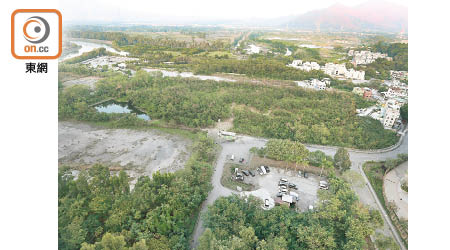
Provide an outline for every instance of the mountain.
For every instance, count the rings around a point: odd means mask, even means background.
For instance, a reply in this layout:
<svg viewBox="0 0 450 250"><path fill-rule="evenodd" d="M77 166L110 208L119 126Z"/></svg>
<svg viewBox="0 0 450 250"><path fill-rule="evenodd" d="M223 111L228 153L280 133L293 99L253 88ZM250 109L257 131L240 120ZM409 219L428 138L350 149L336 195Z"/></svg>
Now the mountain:
<svg viewBox="0 0 450 250"><path fill-rule="evenodd" d="M308 12L302 15L291 17L291 19L284 24L290 28L295 28L309 30L332 31L358 31L356 32L367 31L394 32L407 32L408 26L408 10L406 7L391 3L373 0L353 7L349 7L341 4L336 4L324 9L316 10Z"/></svg>

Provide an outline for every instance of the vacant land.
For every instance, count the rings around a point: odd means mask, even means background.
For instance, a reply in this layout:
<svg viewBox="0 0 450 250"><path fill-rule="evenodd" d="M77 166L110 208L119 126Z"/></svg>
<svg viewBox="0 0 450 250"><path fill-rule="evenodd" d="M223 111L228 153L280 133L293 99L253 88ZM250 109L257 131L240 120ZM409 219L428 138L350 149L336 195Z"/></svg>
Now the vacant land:
<svg viewBox="0 0 450 250"><path fill-rule="evenodd" d="M67 87L74 85L84 85L89 86L92 90L94 87L96 82L101 79L100 77L92 76L87 76L89 77L84 77L76 79L70 80L63 82L63 84L66 88Z"/></svg>
<svg viewBox="0 0 450 250"><path fill-rule="evenodd" d="M188 149L192 142L184 138L173 135L166 134L157 130L104 129L81 123L59 122L58 160L61 165L67 165L77 168L81 168L88 167L96 163L100 163L106 165L115 170L123 169L130 170L140 175L146 175L151 176L155 171L168 172L173 172L184 167L186 161L190 154Z"/></svg>
<svg viewBox="0 0 450 250"><path fill-rule="evenodd" d="M408 193L401 189L401 185L407 180L408 162L405 162L392 170L385 175L384 180L384 186L386 197L389 203L393 201L397 208L397 214L399 217L408 220Z"/></svg>

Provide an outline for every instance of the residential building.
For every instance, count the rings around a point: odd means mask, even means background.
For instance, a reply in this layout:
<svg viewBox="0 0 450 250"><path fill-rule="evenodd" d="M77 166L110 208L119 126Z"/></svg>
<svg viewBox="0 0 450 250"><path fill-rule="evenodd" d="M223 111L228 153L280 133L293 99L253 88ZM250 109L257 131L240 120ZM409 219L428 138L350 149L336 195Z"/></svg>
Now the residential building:
<svg viewBox="0 0 450 250"><path fill-rule="evenodd" d="M390 73L391 79L398 80L408 80L408 72L406 71L395 71L391 70Z"/></svg>
<svg viewBox="0 0 450 250"><path fill-rule="evenodd" d="M386 110L385 116L384 117L383 124L385 128L392 128L396 121L400 116L400 111L398 106L393 106L395 107L388 107Z"/></svg>

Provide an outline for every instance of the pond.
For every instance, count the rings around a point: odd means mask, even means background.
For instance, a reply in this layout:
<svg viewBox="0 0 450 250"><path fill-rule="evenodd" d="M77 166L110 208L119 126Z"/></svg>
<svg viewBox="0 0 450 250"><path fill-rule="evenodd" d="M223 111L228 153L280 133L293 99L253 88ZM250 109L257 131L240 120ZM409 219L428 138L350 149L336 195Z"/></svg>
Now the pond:
<svg viewBox="0 0 450 250"><path fill-rule="evenodd" d="M95 107L98 112L105 113L131 113L136 114L136 116L140 119L142 119L148 121L152 119L146 114L135 107L129 103L124 102L120 102L114 101L112 99L112 101L108 101L100 104L96 106Z"/></svg>

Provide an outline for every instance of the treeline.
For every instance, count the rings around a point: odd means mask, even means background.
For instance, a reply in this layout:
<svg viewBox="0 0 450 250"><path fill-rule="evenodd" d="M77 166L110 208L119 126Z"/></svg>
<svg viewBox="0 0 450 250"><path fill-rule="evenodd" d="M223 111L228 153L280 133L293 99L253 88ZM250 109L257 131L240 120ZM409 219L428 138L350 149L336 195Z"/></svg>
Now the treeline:
<svg viewBox="0 0 450 250"><path fill-rule="evenodd" d="M281 161L294 162L298 164L302 164L309 165L317 167L324 167L328 169L332 169L333 167L334 161L332 157L327 155L323 152L319 150L311 152L301 143L297 141L293 141L284 139L271 139L266 143L265 147L259 148L253 148L249 151L256 154L261 157L265 157L276 160Z"/></svg>
<svg viewBox="0 0 450 250"><path fill-rule="evenodd" d="M183 33L198 32L211 32L224 30L224 28L218 26L214 27L204 26L165 26L143 25L122 26L118 26L104 25L106 26L98 25L73 25L68 27L70 35L74 32L109 32L179 32Z"/></svg>
<svg viewBox="0 0 450 250"><path fill-rule="evenodd" d="M206 229L200 238L198 249L203 250L217 249L270 250L275 249L279 250L296 249L367 249L365 238L374 233L375 229L383 225L383 220L378 210L369 210L360 204L356 195L351 189L349 184L338 178L329 178L330 189L326 191L320 191L320 203L314 211L299 213L284 206L278 206L268 211L261 209L261 201L255 198L245 199L234 196L219 198L208 210L205 216L205 223Z"/></svg>
<svg viewBox="0 0 450 250"><path fill-rule="evenodd" d="M96 84L96 90L91 94L89 89L78 86L74 89L69 88L60 93L59 104L59 110L60 118L67 119L101 119L95 114L95 109L86 107L101 100L113 98L119 101L129 101L149 115L154 119L159 119L169 123L191 127L206 127L215 125L218 119L226 119L234 116L233 124L235 132L270 138L288 139L305 143L351 147L367 149L382 148L395 144L398 139L393 131L385 130L380 122L368 117L362 117L356 116L356 109L370 106L372 102L367 102L363 98L350 93L306 90L302 88L284 88L244 83L205 81L195 79L159 77L139 70L133 78L119 75L101 80ZM232 110L233 102L236 106Z"/></svg>
<svg viewBox="0 0 450 250"><path fill-rule="evenodd" d="M212 51L229 48L230 44L221 40L207 41L201 41L199 42L194 40L188 41L164 38L153 38L139 34L128 34L121 32L105 32L83 31L69 31L68 33L69 37L75 38L94 39L105 40L112 41L114 46L120 47L122 50L129 51L132 56L140 56L151 51L176 51L191 55L200 53L206 51Z"/></svg>
<svg viewBox="0 0 450 250"><path fill-rule="evenodd" d="M194 144L192 155L184 169L173 173L162 174L158 172L151 177L141 176L138 180L133 190L130 190L130 178L124 171L120 171L118 175L111 173L106 166L96 165L86 171L81 171L76 179L68 168L61 167L58 176L58 249L82 249L86 250L95 249L189 249L189 242L201 203L205 200L211 187L212 163L215 157L215 143L200 133L197 140Z"/></svg>
<svg viewBox="0 0 450 250"><path fill-rule="evenodd" d="M101 56L110 55L112 55L113 54L105 50L107 49L105 48L101 47L103 48L98 48L91 51L87 52L84 53L79 56L67 59L62 63L69 64L73 64L85 61L86 60Z"/></svg>
<svg viewBox="0 0 450 250"><path fill-rule="evenodd" d="M315 70L308 72L289 67L282 61L264 58L256 58L252 59L243 60L231 59L224 59L220 60L216 59L203 59L195 61L192 66L192 70L197 74L213 74L218 72L229 73L244 74L250 77L257 77L286 80L306 80L313 78L324 79L322 78L330 77L321 71Z"/></svg>

